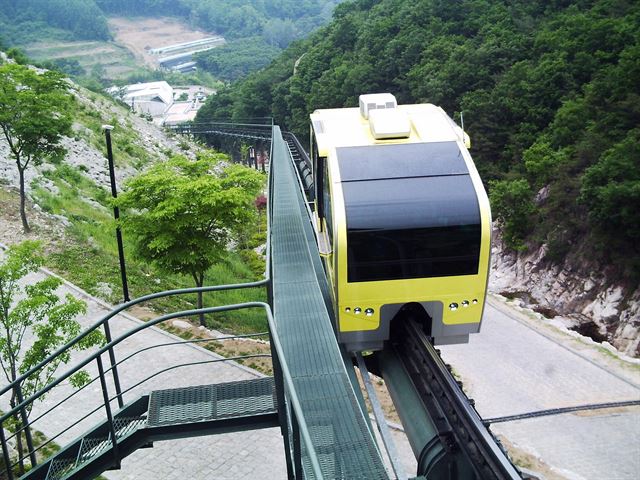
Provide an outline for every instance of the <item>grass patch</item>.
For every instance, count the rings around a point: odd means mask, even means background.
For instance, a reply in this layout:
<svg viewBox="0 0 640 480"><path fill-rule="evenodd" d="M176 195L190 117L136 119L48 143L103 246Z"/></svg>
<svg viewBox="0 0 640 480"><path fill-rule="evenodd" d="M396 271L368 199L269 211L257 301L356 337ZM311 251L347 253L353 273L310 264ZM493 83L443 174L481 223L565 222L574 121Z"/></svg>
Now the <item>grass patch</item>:
<svg viewBox="0 0 640 480"><path fill-rule="evenodd" d="M155 159L146 149L142 147L139 135L128 120L122 126L119 118L126 118L128 113L123 107L117 106L122 109L122 113L119 117L106 115L96 109L94 103L86 103L81 101L77 103L74 115L77 122L86 128L76 133L77 139L82 138L93 147L104 155L106 163L106 147L105 138L102 126L106 124L117 126L111 132L113 155L119 166L131 166L138 170ZM106 97L104 101L116 105L112 99Z"/></svg>
<svg viewBox="0 0 640 480"><path fill-rule="evenodd" d="M59 194L53 194L41 187L34 188L34 195L44 211L65 216L70 222L67 232L67 240L64 245L58 245L48 257L48 266L61 275L90 293L113 303L120 303L123 297L115 232L115 225L108 207L109 194L71 165L59 164L46 175L59 190ZM160 291L194 287L191 278L163 273L154 266L137 258L132 240L124 234L124 248L130 297L135 298ZM254 258L251 266L247 265L241 252L230 251L226 257L207 272L205 279L205 285L215 285L241 283L259 280L261 276L253 270L264 271L264 263L259 269ZM266 317L260 309L248 309L207 315L206 321L209 327L226 332L249 333L266 330ZM266 301L266 293L263 288L206 293L203 304L208 307L254 301ZM194 309L196 304L196 294L168 297L149 302L149 307L159 314ZM87 202L88 198L106 208L99 208Z"/></svg>

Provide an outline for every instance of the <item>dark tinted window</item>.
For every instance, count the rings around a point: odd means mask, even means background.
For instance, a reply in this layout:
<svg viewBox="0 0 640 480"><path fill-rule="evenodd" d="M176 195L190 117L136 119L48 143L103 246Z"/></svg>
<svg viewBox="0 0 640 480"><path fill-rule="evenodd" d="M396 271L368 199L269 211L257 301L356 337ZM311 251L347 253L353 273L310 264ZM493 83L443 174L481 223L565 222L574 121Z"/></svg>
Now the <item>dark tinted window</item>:
<svg viewBox="0 0 640 480"><path fill-rule="evenodd" d="M478 270L481 233L480 226L480 214L474 187L469 175L437 176L346 182L342 183L346 207L348 260L348 281L352 282L476 274Z"/></svg>
<svg viewBox="0 0 640 480"><path fill-rule="evenodd" d="M396 230L348 230L348 282L354 282L465 275L477 274L481 233L480 224L460 226Z"/></svg>
<svg viewBox="0 0 640 480"><path fill-rule="evenodd" d="M397 230L426 227L442 227L480 223L480 214L474 187L469 175L405 178L342 183L346 208L347 226L349 230Z"/></svg>
<svg viewBox="0 0 640 480"><path fill-rule="evenodd" d="M327 228L327 232L330 245L333 246L333 235L332 214L331 197L331 193L329 189L329 180L328 163L325 158L322 163L323 163L324 174L323 177L323 198L324 204L323 213L325 216L325 221Z"/></svg>
<svg viewBox="0 0 640 480"><path fill-rule="evenodd" d="M454 142L436 142L432 143L417 143L382 145L336 148L341 178L342 182L408 177L416 177L469 174L468 169L458 145Z"/></svg>

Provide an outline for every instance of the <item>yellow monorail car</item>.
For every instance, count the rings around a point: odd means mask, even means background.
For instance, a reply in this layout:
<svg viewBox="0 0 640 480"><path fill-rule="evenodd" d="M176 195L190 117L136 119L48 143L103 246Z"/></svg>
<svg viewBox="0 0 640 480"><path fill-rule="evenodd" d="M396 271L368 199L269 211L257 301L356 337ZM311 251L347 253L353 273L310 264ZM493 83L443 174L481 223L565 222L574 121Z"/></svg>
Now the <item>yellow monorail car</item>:
<svg viewBox="0 0 640 480"><path fill-rule="evenodd" d="M489 202L476 168L468 151L469 138L442 109L430 104L398 105L392 94L360 95L360 108L316 110L311 116L311 155L314 170L315 202L314 222L319 246L332 292L339 339L351 351L380 349L388 338L390 323L402 309L412 308L424 318L425 325L435 344L466 343L470 334L479 331L485 301L490 255L491 216Z"/></svg>

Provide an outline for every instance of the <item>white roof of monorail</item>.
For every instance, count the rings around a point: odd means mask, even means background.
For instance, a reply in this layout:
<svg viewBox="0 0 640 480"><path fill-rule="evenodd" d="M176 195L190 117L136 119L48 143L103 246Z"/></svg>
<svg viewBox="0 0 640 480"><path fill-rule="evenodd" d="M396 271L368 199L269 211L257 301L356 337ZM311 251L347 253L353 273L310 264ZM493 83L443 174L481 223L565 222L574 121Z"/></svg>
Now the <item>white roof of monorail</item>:
<svg viewBox="0 0 640 480"><path fill-rule="evenodd" d="M372 137L369 121L361 116L359 108L343 108L341 109L328 109L316 110L311 116L320 152L327 153L327 149L345 146L360 146L391 143L387 140L377 140ZM395 139L390 142L440 142L463 140L462 131L448 116L441 108L432 104L414 104L412 105L400 105L396 108L407 115L411 124L411 130L409 138Z"/></svg>

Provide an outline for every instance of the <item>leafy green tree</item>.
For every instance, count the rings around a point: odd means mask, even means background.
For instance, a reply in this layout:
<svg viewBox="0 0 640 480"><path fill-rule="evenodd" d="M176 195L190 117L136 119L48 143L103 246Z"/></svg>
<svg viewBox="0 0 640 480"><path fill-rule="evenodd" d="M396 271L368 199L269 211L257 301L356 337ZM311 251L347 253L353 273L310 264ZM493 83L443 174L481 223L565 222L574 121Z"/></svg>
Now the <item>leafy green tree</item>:
<svg viewBox="0 0 640 480"><path fill-rule="evenodd" d="M636 129L629 132L624 140L606 152L597 163L586 170L582 183L580 200L586 204L589 209L590 216L600 230L614 232L637 245L640 240L640 225L638 221L640 208L640 129Z"/></svg>
<svg viewBox="0 0 640 480"><path fill-rule="evenodd" d="M518 250L522 250L525 248L524 239L532 228L531 223L531 216L535 210L532 200L532 191L526 179L510 180L494 181L490 182L490 192L489 194L492 210L497 220L501 222L503 229L503 238L509 247Z"/></svg>
<svg viewBox="0 0 640 480"><path fill-rule="evenodd" d="M70 133L72 122L70 113L73 97L69 92L69 85L60 73L49 71L39 73L27 67L14 64L0 65L0 127L14 159L19 173L20 211L23 228L26 233L30 231L25 209L26 198L24 173L30 164L38 164L47 158L54 156L61 155L65 150L59 145L63 135Z"/></svg>
<svg viewBox="0 0 640 480"><path fill-rule="evenodd" d="M151 168L146 172L131 179L126 184L124 193L118 198L118 204L128 212L123 217L123 226L136 236L136 251L141 258L154 263L163 271L191 276L198 288L203 286L207 270L222 257L229 245L256 216L256 209L253 202L263 186L263 176L257 172L239 165L225 165L226 156L219 154L206 154L194 161L180 156L176 156ZM202 293L198 293L197 307L202 309ZM200 323L205 326L204 315L200 316Z"/></svg>
<svg viewBox="0 0 640 480"><path fill-rule="evenodd" d="M7 50L7 56L12 59L17 63L21 65L26 65L29 63L29 59L27 55L21 49L16 47L12 47Z"/></svg>
<svg viewBox="0 0 640 480"><path fill-rule="evenodd" d="M62 282L59 278L49 277L35 281L28 281L23 277L38 270L43 262L39 242L26 241L10 247L0 260L0 327L2 331L0 338L0 366L7 381L12 384L23 374L61 347L76 337L82 328L75 318L86 311L85 303L67 294L63 301L55 292ZM69 361L72 350L83 350L102 343L104 337L96 330L76 344L73 348L60 355L56 359L15 385L10 398L10 405L13 409L18 403L18 389L25 399L50 383L59 366ZM23 448L22 439L27 427L17 434L17 442L21 473L24 471ZM86 373L82 372L72 377L72 383L77 387L86 382ZM15 414L13 429L23 428L20 416ZM27 417L31 411L32 404L26 407Z"/></svg>
<svg viewBox="0 0 640 480"><path fill-rule="evenodd" d="M567 152L554 150L545 136L541 136L534 144L523 153L523 159L526 171L534 186L538 188L547 184L552 180L559 166L567 161Z"/></svg>
<svg viewBox="0 0 640 480"><path fill-rule="evenodd" d="M217 78L227 81L233 81L246 75L252 71L258 70L269 64L281 50L277 47L267 43L260 37L251 37L232 41L222 46L194 55L199 67L209 72Z"/></svg>

